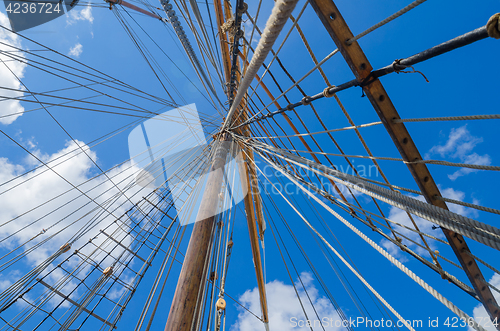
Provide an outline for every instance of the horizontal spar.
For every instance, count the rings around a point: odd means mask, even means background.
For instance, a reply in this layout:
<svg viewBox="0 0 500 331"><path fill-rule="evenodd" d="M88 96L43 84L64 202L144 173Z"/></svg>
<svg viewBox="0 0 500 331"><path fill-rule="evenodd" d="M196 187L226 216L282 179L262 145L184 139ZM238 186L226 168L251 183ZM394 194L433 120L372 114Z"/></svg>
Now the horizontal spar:
<svg viewBox="0 0 500 331"><path fill-rule="evenodd" d="M414 65L456 49L470 44L488 37L487 26L483 26L467 33L404 59L396 60L391 64L382 68L372 71L368 77L362 81L355 79L337 86L326 87L323 91L312 96L307 96L301 99L301 101L288 105L276 111L253 119L232 128L235 129L276 115L303 105L308 105L312 102L325 97L331 97L336 93L352 87L369 85L373 81L378 78L394 72L400 72L405 69Z"/></svg>

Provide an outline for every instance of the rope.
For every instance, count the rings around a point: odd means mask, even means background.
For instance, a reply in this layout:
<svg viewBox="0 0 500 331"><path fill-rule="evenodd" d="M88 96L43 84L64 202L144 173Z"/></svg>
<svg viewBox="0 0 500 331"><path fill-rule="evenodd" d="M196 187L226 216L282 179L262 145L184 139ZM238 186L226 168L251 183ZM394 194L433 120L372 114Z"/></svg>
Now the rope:
<svg viewBox="0 0 500 331"><path fill-rule="evenodd" d="M406 161L403 163L410 164L422 163L431 164L443 165L448 166L461 167L474 169L483 170L500 171L500 166L477 165L473 164L457 163L445 161L437 160L419 160L411 162L406 162Z"/></svg>
<svg viewBox="0 0 500 331"><path fill-rule="evenodd" d="M447 202L464 206L472 208L479 210L488 212L500 215L500 210L482 206L461 201L447 198L438 196L434 197L438 200L441 200Z"/></svg>
<svg viewBox="0 0 500 331"><path fill-rule="evenodd" d="M299 25L297 25L297 30L303 42L306 47L311 58L315 65L319 65L316 57L310 46L308 41ZM336 94L330 92L330 88L326 94L333 96L349 122L351 126L355 126L355 125L339 98ZM370 150L366 144L358 129L354 128L355 131L362 144L370 156L373 156ZM320 66L318 69L327 86L333 86L329 81L323 69ZM376 160L372 160L378 170L385 181L389 184L390 183ZM304 96L301 104L306 105L310 104L310 97L308 96L298 87ZM311 106L312 109L325 131L327 128L312 105ZM344 154L344 152L329 132L328 135L341 153ZM353 165L346 156L345 158L346 161L356 174L358 174ZM417 231L418 227L410 214L408 216ZM384 216L384 215L377 202L373 199L374 203L377 207L381 215ZM386 222L388 227L393 233L395 238L397 237L391 227L390 223ZM438 267L439 263L435 258L431 252L430 254ZM427 242L421 234L421 239L428 248ZM359 204L356 198L354 198L358 205ZM300 115L296 114L299 119L300 119ZM331 162L327 156L327 160L331 163ZM293 16L291 16L292 22L293 20ZM291 76L289 75L292 80Z"/></svg>
<svg viewBox="0 0 500 331"><path fill-rule="evenodd" d="M483 260L472 254L473 253L468 252L467 254L469 255L477 261L481 263L485 266L487 267L496 273L500 275L500 271L489 264Z"/></svg>
<svg viewBox="0 0 500 331"><path fill-rule="evenodd" d="M500 210L482 206L475 204L465 202L444 197L439 196L435 196L435 199L441 200L450 203L461 205L479 210L496 214L500 214ZM419 195L423 194L419 191L398 186L377 181L366 178L364 180L380 185L386 186L392 189L400 190Z"/></svg>
<svg viewBox="0 0 500 331"><path fill-rule="evenodd" d="M233 29L234 29L234 18L229 18L221 27L222 34L223 33L225 33Z"/></svg>
<svg viewBox="0 0 500 331"><path fill-rule="evenodd" d="M182 44L189 58L196 70L197 69L210 90L216 97L217 95L213 86L201 64L198 59L193 49L183 28L176 15L172 5L168 2L171 0L162 0L161 4L175 32Z"/></svg>
<svg viewBox="0 0 500 331"><path fill-rule="evenodd" d="M269 70L274 61L275 60L276 60L282 48L289 37L294 28L298 25L298 22L309 3L310 2L306 1L298 16L296 20L292 19L293 23L292 27L291 27L281 43L279 47L276 51L271 50L274 56L271 60L267 65L267 67L263 74L260 77L260 81L262 81Z"/></svg>
<svg viewBox="0 0 500 331"><path fill-rule="evenodd" d="M232 128L232 129L236 129L242 126L250 124L254 122L259 121L265 118L270 118L289 109L285 108L281 108L277 111L273 112L257 117L261 113L266 110L273 104L301 82L317 69L321 71L321 66L334 55L338 53L338 49L335 49L320 62L317 64L310 70L301 78L285 91L281 93L278 97L274 98L270 103L258 112L245 122L239 125ZM305 97L300 101L302 105L308 105L314 100L309 97ZM322 93L319 94L322 95Z"/></svg>
<svg viewBox="0 0 500 331"><path fill-rule="evenodd" d="M370 123L359 125L340 128L321 131L310 133L305 133L292 135L278 136L270 136L254 137L252 138L259 139L270 139L287 138L291 137L310 136L325 133L337 132L342 131L368 127L376 125L382 124L382 122L374 122Z"/></svg>
<svg viewBox="0 0 500 331"><path fill-rule="evenodd" d="M379 160L398 161L402 162L406 164L419 164L417 163L432 164L450 166L468 168L481 170L500 171L500 166L478 165L474 164L458 163L439 160L420 160L408 162L401 158L385 157L366 156L358 155L339 154L335 153L317 152L307 151L301 150L287 149L290 151L313 154L323 155L327 155L343 157L358 158L364 159ZM295 136L302 136L300 134Z"/></svg>
<svg viewBox="0 0 500 331"><path fill-rule="evenodd" d="M459 116L443 117L425 118L421 118L399 119L394 119L392 123L416 122L435 121L449 121L472 120L495 119L500 119L500 114L491 114L487 115L481 115Z"/></svg>
<svg viewBox="0 0 500 331"><path fill-rule="evenodd" d="M338 251L314 228L307 220L283 194L276 187L269 179L260 168L257 168L261 174L265 177L278 192L281 196L290 206L304 222L334 253L356 276L387 308L410 330L415 331L407 321L385 300L364 278L364 277L357 272L348 261L346 261ZM296 185L307 192L302 186L295 182Z"/></svg>
<svg viewBox="0 0 500 331"><path fill-rule="evenodd" d="M442 269L439 265L430 263L422 257L414 252L399 241L390 237L383 232L372 223L364 220L356 214L351 214L351 216L357 219L388 240L401 249L440 274L463 290L479 300L473 289L462 282L452 275ZM402 227L438 241L449 246L448 242L408 227L375 214L351 204L348 204L325 191L321 190L314 185L305 181L284 168L277 165L272 161L267 158L261 153L257 152L262 158L274 168L279 167L281 172L285 172L316 193L328 199L337 206L346 212L350 213L349 209L342 206L341 204L348 205L379 218L383 219ZM424 246L412 240L401 233L394 231L395 233L422 248L426 250L430 250L430 248ZM462 267L438 254L434 253L437 256L450 263L458 268L463 270ZM388 229L391 228L375 220L373 220ZM497 269L491 269L495 271Z"/></svg>
<svg viewBox="0 0 500 331"><path fill-rule="evenodd" d="M355 177L327 167L290 153L280 149L276 149L268 146L277 156L286 159L302 167L307 167L313 171L325 176L328 178L357 190L361 192L398 208L412 213L427 220L461 234L496 249L500 250L500 230L492 226L426 203L422 202L411 197L405 196L398 192L394 192L372 184L359 177ZM263 148L255 144L253 145L259 149Z"/></svg>
<svg viewBox="0 0 500 331"><path fill-rule="evenodd" d="M487 30L489 36L496 39L500 39L500 13L497 13L490 17L488 21L486 26Z"/></svg>
<svg viewBox="0 0 500 331"><path fill-rule="evenodd" d="M266 24L266 27L256 48L253 56L239 87L233 103L225 121L221 129L226 129L229 125L236 110L247 91L250 85L271 49L293 10L298 0L280 0L276 2L272 12Z"/></svg>
<svg viewBox="0 0 500 331"><path fill-rule="evenodd" d="M410 270L403 264L369 238L358 229L346 220L309 191L302 187L299 183L295 182L295 184L311 197L314 199L345 225L381 254L423 288L458 316L468 321L474 321L472 327L477 330L485 330L470 317L428 284L422 279ZM335 251L327 241L302 217L306 224L313 229L322 240L335 252ZM289 177L292 181L294 180Z"/></svg>
<svg viewBox="0 0 500 331"><path fill-rule="evenodd" d="M380 22L361 33L354 37L346 41L346 44L349 45L366 35L377 29L382 26L399 17L412 9L426 1L427 0L417 0L412 3Z"/></svg>
<svg viewBox="0 0 500 331"><path fill-rule="evenodd" d="M373 213L364 209L351 204L346 203L322 190L294 175L285 169L276 165L272 167L279 167L281 172L285 172L315 192L326 198L337 202L375 216L408 230L449 245L447 242L435 237L415 229L409 227ZM409 248L401 244L401 242L385 235L373 223L365 221L358 216L351 214L351 216L362 222L373 230L377 232L403 250L411 254L417 258L414 254L417 254L410 251ZM388 226L378 221L367 216L370 221L374 221L398 235L427 251L431 252L432 250L428 247L426 247L399 232L395 231ZM461 282L453 276L442 270L435 270L440 273L444 273L448 278L453 279L458 286L458 282L463 290L469 293L473 293L474 290ZM461 266L440 255L433 251L434 254L458 268L464 270ZM269 164L273 162L259 153L259 155L265 159ZM337 204L337 206L343 209L344 211L349 212L348 208L343 207ZM437 266L427 264L433 269ZM425 264L425 260L420 260ZM422 258L421 256L417 255L418 257Z"/></svg>

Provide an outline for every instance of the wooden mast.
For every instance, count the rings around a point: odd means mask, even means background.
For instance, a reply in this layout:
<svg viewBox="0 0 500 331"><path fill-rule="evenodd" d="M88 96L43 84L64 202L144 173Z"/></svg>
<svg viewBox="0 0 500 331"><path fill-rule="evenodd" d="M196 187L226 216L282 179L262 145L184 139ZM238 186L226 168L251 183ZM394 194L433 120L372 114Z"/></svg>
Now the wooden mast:
<svg viewBox="0 0 500 331"><path fill-rule="evenodd" d="M187 250L166 324L165 331L190 331L192 327L193 322L197 320L199 312L196 312L196 308L199 294L203 292L207 275L206 262L209 255L209 250L212 239L220 193L224 177L224 167L229 148L229 143L226 139L225 141L219 141L216 145L216 150L209 174L201 203Z"/></svg>
<svg viewBox="0 0 500 331"><path fill-rule="evenodd" d="M207 271L204 267L206 263L215 225L215 216L212 216L202 220L198 220L199 215L215 215L223 180L224 172L224 165L228 152L228 143L219 144L211 169L200 207L187 250L166 324L165 331L190 331L199 314L196 307L199 294L203 293ZM219 39L223 60L223 67L225 75L226 83L230 83L230 59L226 33L221 29L224 22L224 14L220 0L214 0L214 6L219 34Z"/></svg>

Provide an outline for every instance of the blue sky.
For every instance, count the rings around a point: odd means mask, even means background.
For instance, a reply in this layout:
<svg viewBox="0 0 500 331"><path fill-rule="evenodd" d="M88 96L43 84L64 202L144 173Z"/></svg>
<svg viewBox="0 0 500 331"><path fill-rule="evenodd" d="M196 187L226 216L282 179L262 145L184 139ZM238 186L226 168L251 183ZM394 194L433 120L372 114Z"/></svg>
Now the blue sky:
<svg viewBox="0 0 500 331"><path fill-rule="evenodd" d="M272 327L276 330L290 330L289 317L303 318L292 284L296 284L309 316L314 315L307 301L312 300L320 316L337 317L331 303L273 205L272 199L338 303L348 317L357 318L360 314L343 285L352 287L374 319L386 318L359 281L336 257L324 258L332 252L323 246L286 202L266 184L271 193L262 195L268 209L265 242L266 277ZM392 74L381 79L401 117L410 118L486 114L498 114L497 69L499 42L490 38L414 66L428 78L428 84L420 74ZM46 51L36 53L78 70L85 64L147 93L170 100L166 92L113 13L99 2L96 7L83 4L65 16L20 34L55 50L69 58ZM472 4L465 1L428 1L410 12L358 41L375 69L379 68L484 25L492 14L498 11L498 1L486 0ZM294 191L291 200L310 221L340 252L345 251L368 282L406 319L427 321L438 317L441 322L455 315L371 248L318 204L299 191ZM424 158L463 163L499 164L497 119L485 121L408 123L407 128ZM202 86L169 26L143 15L130 13L136 22L120 9L179 93L162 77L163 82L177 105L195 103L200 113L213 117L217 112L200 91ZM0 129L43 160L49 160L73 146L69 137L45 111L37 110L0 120ZM433 165L428 166L443 196L498 209L497 194L498 173ZM240 204L234 222L234 247L230 263L226 292L260 316L252 258L245 218ZM84 144L132 122L136 118L53 106L51 113L74 139ZM475 300L408 255L402 252L344 212L338 212L471 316L484 316ZM393 0L369 1L354 0L335 2L355 35L402 8L410 2ZM45 201L44 192L61 189L59 181L39 181L0 199L2 222L23 213L25 208ZM1 183L39 164L29 155L2 135L0 139ZM101 169L108 169L130 158L127 138L130 129L91 149L90 154ZM314 66L297 32L293 31L280 53L280 59L296 80ZM299 23L319 60L323 58L336 47L309 5ZM39 92L68 87L68 82L32 67L7 62L29 90ZM378 121L377 115L358 87L342 92L338 95L356 125ZM361 131L374 156L400 157L383 126L375 126ZM230 330L264 330L260 322L228 299L226 328ZM123 329L135 324L159 263L148 273L118 326ZM313 104L329 129L350 126L334 99L322 99ZM395 161L379 161L391 184L418 189L405 164ZM338 85L354 78L341 56L337 54L322 66L331 83ZM160 330L165 323L180 266L175 263L152 328ZM89 159L79 158L65 172L69 180L76 184L100 172ZM172 108L103 86L100 91L155 112L167 111ZM367 155L353 131L334 134L346 154ZM468 239L469 246L475 254L495 266L499 252ZM494 225L498 218L492 214L454 206L449 208L458 213ZM327 87L316 71L300 84L310 96ZM1 32L0 36L4 41L27 50L36 50L41 48L29 40ZM296 109L312 133L323 129L306 107ZM404 211L382 204L384 213L391 219L408 224ZM23 102L0 109L0 115L35 108L37 104ZM20 83L3 67L0 85L20 89ZM333 153L339 152L326 135L317 135L317 139L323 150ZM292 84L275 63L270 69L285 89ZM265 1L257 24L262 29L273 5ZM444 235L425 221L419 220L420 229L442 239ZM438 243L431 247L452 261L456 260L450 248ZM469 283L463 271L441 260L446 269L463 281ZM273 173L261 159L258 164L273 181L289 181ZM91 92L78 89L61 95L73 98L91 96ZM482 268L486 279L500 287L500 278L486 268ZM277 247L271 227L279 233L289 252ZM360 194L359 201L370 211L376 211L373 201ZM358 170L370 169L371 161L352 159ZM303 97L296 89L287 94L293 103ZM267 75L266 82L274 96L281 94ZM282 117L276 119L289 135L293 132ZM347 169L345 160L331 157L337 167ZM289 115L300 132L306 132L295 115ZM251 1L248 11L254 14L258 3ZM349 281L349 286L337 279L336 271ZM31 54L24 57L32 64L39 60ZM297 137L292 139L298 150L304 149ZM382 180L381 174L370 173L370 179ZM15 274L4 274L5 282L11 282ZM100 97L95 102L106 100L116 105L121 102ZM305 2L300 1L293 15L298 14ZM324 221L333 231L335 238L323 227ZM222 89L217 85L219 98L225 101ZM26 260L27 265L37 264L38 259ZM290 274L285 267L280 253L284 254ZM313 150L318 150L310 139L306 139ZM415 245L408 243L409 247L420 253ZM260 176L261 183L267 183L265 176ZM262 98L266 105L270 102L267 96ZM1 250L6 252L12 247L4 246ZM292 27L289 21L283 31ZM1 24L7 24L3 14ZM206 8L200 4L205 16ZM283 32L276 45L281 43Z"/></svg>

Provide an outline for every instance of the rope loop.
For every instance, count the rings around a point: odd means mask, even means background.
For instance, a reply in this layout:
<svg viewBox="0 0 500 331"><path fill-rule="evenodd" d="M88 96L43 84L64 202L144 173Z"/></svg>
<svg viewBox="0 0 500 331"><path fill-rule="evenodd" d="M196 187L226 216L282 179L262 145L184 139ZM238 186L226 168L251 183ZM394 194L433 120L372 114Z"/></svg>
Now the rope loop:
<svg viewBox="0 0 500 331"><path fill-rule="evenodd" d="M392 64L392 66L395 72L398 73L408 67L406 66L401 64L401 61L404 59L396 59Z"/></svg>
<svg viewBox="0 0 500 331"><path fill-rule="evenodd" d="M238 8L238 13L241 15L247 11L248 9L248 4L244 2L243 1L243 5L242 8Z"/></svg>
<svg viewBox="0 0 500 331"><path fill-rule="evenodd" d="M336 85L331 85L333 86L326 87L323 92L323 96L327 98L329 98L333 96L334 94L332 93L331 95L329 91L330 88L334 88L335 86Z"/></svg>
<svg viewBox="0 0 500 331"><path fill-rule="evenodd" d="M429 81L425 75L420 71L414 69L416 68L412 67L414 66L401 64L401 61L404 59L397 59L393 62L392 66L394 70L397 74L402 73L417 73L421 74L424 79L425 79L428 84L429 82ZM409 71L403 71L407 68L411 68L413 70Z"/></svg>
<svg viewBox="0 0 500 331"><path fill-rule="evenodd" d="M497 13L492 16L491 16L486 25L488 35L493 38L498 39L500 39L500 13Z"/></svg>

